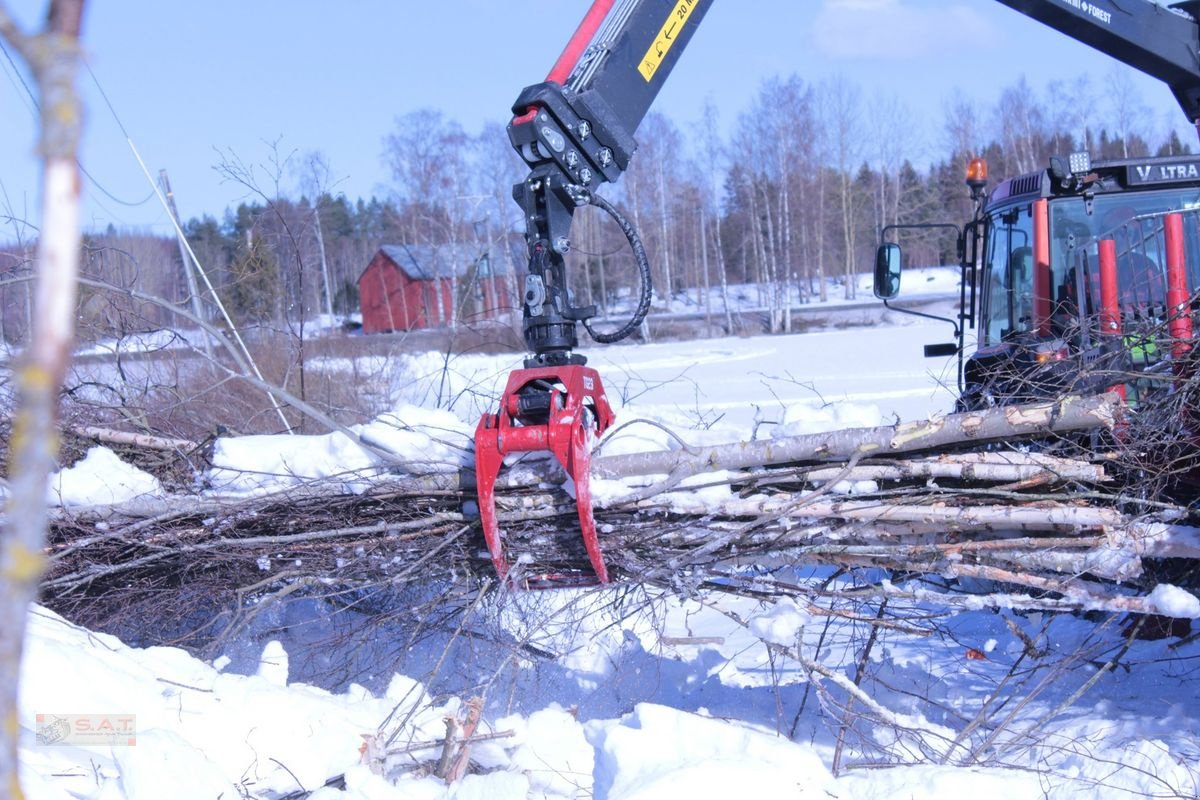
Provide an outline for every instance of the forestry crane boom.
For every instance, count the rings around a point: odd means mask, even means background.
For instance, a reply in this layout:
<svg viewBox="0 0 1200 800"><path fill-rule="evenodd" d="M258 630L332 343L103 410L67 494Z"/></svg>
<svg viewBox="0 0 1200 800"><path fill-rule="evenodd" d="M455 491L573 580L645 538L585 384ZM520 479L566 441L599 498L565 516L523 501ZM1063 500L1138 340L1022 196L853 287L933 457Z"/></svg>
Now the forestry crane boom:
<svg viewBox="0 0 1200 800"><path fill-rule="evenodd" d="M1200 125L1200 36L1196 21L1200 16L1200 0L1185 0L1166 7L1147 0L996 0L1002 4L1017 11L1153 77L1163 81L1172 91L1190 121Z"/></svg>
<svg viewBox="0 0 1200 800"><path fill-rule="evenodd" d="M713 0L595 0L544 82L523 89L513 106L514 117L508 127L509 139L531 169L526 179L513 187L513 196L524 213L529 262L523 301L523 335L529 354L523 367L510 375L496 414L484 414L476 430L476 480L483 533L500 579L510 577L496 517L494 485L506 454L530 451L551 451L573 479L583 540L596 580L608 582L592 515L588 476L591 444L614 420L599 376L575 350L579 322L597 342L616 342L636 330L648 312L651 296L649 265L635 228L594 191L599 185L619 179L637 147L633 135ZM627 323L613 332L597 332L588 324L598 309L573 305L565 269L573 212L584 204L596 205L614 217L631 244L642 282L637 308ZM592 579L577 575L554 574L522 578L525 583L548 584Z"/></svg>

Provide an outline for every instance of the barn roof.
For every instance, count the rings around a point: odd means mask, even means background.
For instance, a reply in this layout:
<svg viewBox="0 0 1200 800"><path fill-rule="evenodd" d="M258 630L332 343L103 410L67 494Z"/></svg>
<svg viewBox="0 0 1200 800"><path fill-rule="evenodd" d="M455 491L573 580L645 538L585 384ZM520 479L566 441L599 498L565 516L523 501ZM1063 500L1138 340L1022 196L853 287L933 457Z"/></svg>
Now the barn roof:
<svg viewBox="0 0 1200 800"><path fill-rule="evenodd" d="M440 277L449 277L453 268L459 277L467 277L479 260L481 275L504 275L510 273L510 260L504 257L499 245L490 252L480 248L477 243L459 244L418 245L404 244L385 244L380 247L384 254L411 278L422 280L429 280ZM525 258L523 240L516 238L512 263L520 263ZM514 242L511 238L508 243L513 246Z"/></svg>

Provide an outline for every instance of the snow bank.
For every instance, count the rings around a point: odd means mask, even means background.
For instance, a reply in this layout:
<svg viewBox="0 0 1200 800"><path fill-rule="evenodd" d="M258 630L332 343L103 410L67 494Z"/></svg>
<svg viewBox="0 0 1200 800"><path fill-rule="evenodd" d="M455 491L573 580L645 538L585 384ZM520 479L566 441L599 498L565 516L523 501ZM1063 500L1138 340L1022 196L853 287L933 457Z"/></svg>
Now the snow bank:
<svg viewBox="0 0 1200 800"><path fill-rule="evenodd" d="M479 772L449 787L423 770L396 772L397 765L415 763L407 745L441 741L445 717L460 712L457 699L435 703L418 682L396 675L381 697L354 686L342 695L287 681L287 654L277 642L266 644L257 676L230 675L172 648L130 649L115 638L76 627L38 607L29 615L30 636L22 667L19 713L21 776L30 800L276 797L307 788L314 800L408 800L412 798L510 800L532 797L591 797L606 799L685 797L694 800L743 796L818 798L907 797L929 799L967 795L980 800L1031 796L1070 800L1099 797L1143 797L1159 790L1195 793L1195 721L1190 713L1187 687L1165 677L1144 654L1130 661L1134 672L1109 675L1113 699L1136 695L1155 706L1155 716L1132 714L1107 698L1051 726L1025 730L1058 702L1058 691L1034 700L1025 719L1010 723L1015 750L998 738L996 758L1014 768L913 765L888 769L851 770L835 781L827 768L829 741L798 744L764 727L641 701L625 716L580 722L575 709L556 705L483 722L481 732L500 736L474 744L470 755ZM939 658L904 669L893 654L882 667L897 695L877 684L878 697L898 708L952 705L965 713L1007 674L1012 655L1023 646L1014 636L1010 653L983 634L1005 631L1004 622L991 615L959 615L964 624L953 637L937 643ZM80 712L135 715L137 745L38 742L39 721ZM772 638L803 635L805 612L786 601L751 612L749 605L733 613ZM638 637L717 634L692 601L690 608L678 607L661 631L625 618L619 631L638 630ZM756 677L772 695L794 678L746 662L721 668ZM1094 630L1089 622L1067 619L1054 640L1074 648ZM837 630L829 630L820 659L830 668L852 669L855 640L840 659L831 650ZM732 710L744 706L751 696L733 683L709 697ZM935 735L928 742L945 744L953 733L918 716L898 715L911 721L906 736L928 727ZM600 613L606 592L574 593L582 619ZM963 639L978 641L990 658L954 664ZM663 658L651 683L667 683L673 658ZM539 618L532 592L515 621ZM648 663L616 655L629 641L610 651L613 666ZM884 726L875 729L877 745L904 732ZM582 638L594 637L612 617L583 626ZM403 735L391 741L386 732L398 720L409 719ZM1066 694L1089 675L1060 676ZM696 670L713 668L711 659L692 658ZM344 774L345 789L323 784ZM438 748L424 748L421 759L436 759ZM677 691L696 692L700 685L686 681ZM746 651L747 640L724 643ZM542 614L564 602L554 597ZM815 640L802 645L817 655Z"/></svg>
<svg viewBox="0 0 1200 800"><path fill-rule="evenodd" d="M582 788L591 784L595 758L594 749L585 736L584 728L573 714L556 705L537 711L525 718L518 715L498 720L495 727L500 730L514 729L519 743L507 760L509 768L517 770L529 779L529 789L568 797L578 794Z"/></svg>
<svg viewBox="0 0 1200 800"><path fill-rule="evenodd" d="M46 609L31 610L26 652L22 663L19 708L22 774L33 798L104 796L148 800L242 796L240 789L251 789L257 794L317 787L357 762L363 734L372 734L399 702L407 711L425 699L409 680L397 677L385 698L374 698L359 688L339 697L305 684L280 685L277 678L224 674L175 648L133 649L113 637L77 628ZM57 746L36 743L37 715L115 714L136 716L136 746L94 744ZM429 721L431 732L444 729L435 713Z"/></svg>
<svg viewBox="0 0 1200 800"><path fill-rule="evenodd" d="M855 404L842 403L832 404L815 401L801 401L787 406L781 422L772 431L772 438L780 438L808 434L823 433L842 429L872 427L882 424L882 415L878 407L873 403Z"/></svg>
<svg viewBox="0 0 1200 800"><path fill-rule="evenodd" d="M74 506L114 504L148 496L162 496L163 490L158 480L152 475L122 461L113 451L99 445L89 449L85 457L75 464L56 473L52 476L46 499L52 505Z"/></svg>
<svg viewBox="0 0 1200 800"><path fill-rule="evenodd" d="M1047 792L1044 785L1045 778L1036 772L985 768L966 769L954 767L919 765L886 770L855 771L838 780L838 788L846 793L842 796L853 798L903 798L907 800L943 800L950 798L977 800L1012 800L1016 798L1039 798L1063 795ZM1089 796L1096 798L1103 796L1096 794ZM1081 800L1088 795L1079 795Z"/></svg>
<svg viewBox="0 0 1200 800"><path fill-rule="evenodd" d="M172 329L137 332L129 334L120 338L97 341L77 348L75 354L80 356L145 353L176 349L197 348L203 346L208 335L205 331L195 330Z"/></svg>
<svg viewBox="0 0 1200 800"><path fill-rule="evenodd" d="M419 473L455 471L471 462L473 431L452 413L406 405L380 416L372 422L351 428L364 442L393 454L399 463L387 461L341 432L315 436L262 435L219 439L214 449L213 466L207 476L208 486L214 493L243 494L283 489L317 479L340 480L346 490L360 492L368 488L371 479L394 469Z"/></svg>
<svg viewBox="0 0 1200 800"><path fill-rule="evenodd" d="M750 618L749 627L753 634L764 641L785 646L795 646L802 629L809 619L808 613L799 608L795 601L789 597L784 597L767 610Z"/></svg>
<svg viewBox="0 0 1200 800"><path fill-rule="evenodd" d="M626 800L673 797L700 800L704 798L763 797L828 798L833 778L811 747L796 744L774 734L657 705L639 704L631 715L622 720L591 723L584 727L597 752L593 791L596 800Z"/></svg>
<svg viewBox="0 0 1200 800"><path fill-rule="evenodd" d="M684 787L693 798L714 797L730 789L815 791L831 780L814 751L761 730L643 703L628 718L581 724L573 711L554 705L529 714L504 717L484 729L511 734L474 746L471 759L489 774L469 776L451 788L416 771L387 780L379 774L397 763L397 755L382 755L411 741L438 741L444 734L444 717L457 712L457 701L435 706L418 683L397 675L382 698L355 687L341 696L286 680L287 655L276 641L266 644L258 675L230 675L172 648L131 649L113 637L79 629L46 609L34 608L29 615L30 639L22 666L19 722L22 777L31 800L86 798L150 800L274 795L322 786L329 777L345 774L345 790L323 787L312 796L318 800L380 800L417 797L504 800L537 796L585 797L595 782L597 798L679 796L671 787ZM46 720L77 713L116 714L135 717L136 744L51 744L34 738ZM399 741L389 742L377 733L383 724L409 715L413 721Z"/></svg>

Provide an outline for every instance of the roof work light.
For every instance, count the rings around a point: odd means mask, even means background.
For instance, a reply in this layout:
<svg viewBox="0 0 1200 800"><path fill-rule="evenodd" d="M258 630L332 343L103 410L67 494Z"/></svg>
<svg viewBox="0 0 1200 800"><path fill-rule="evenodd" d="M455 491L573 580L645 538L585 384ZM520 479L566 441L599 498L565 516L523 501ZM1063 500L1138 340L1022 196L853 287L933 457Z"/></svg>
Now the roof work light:
<svg viewBox="0 0 1200 800"><path fill-rule="evenodd" d="M982 194L988 179L988 166L985 158L977 157L969 160L966 169L966 182L971 191L971 195L973 199L978 199Z"/></svg>

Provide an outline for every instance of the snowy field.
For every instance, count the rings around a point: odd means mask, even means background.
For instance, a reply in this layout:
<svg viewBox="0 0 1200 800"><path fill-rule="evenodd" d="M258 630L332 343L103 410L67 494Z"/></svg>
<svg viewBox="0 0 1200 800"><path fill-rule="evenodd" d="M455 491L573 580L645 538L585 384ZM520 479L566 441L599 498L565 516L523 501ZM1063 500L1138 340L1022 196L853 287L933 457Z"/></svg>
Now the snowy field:
<svg viewBox="0 0 1200 800"><path fill-rule="evenodd" d="M45 609L32 610L20 706L22 775L30 798L414 798L637 797L988 798L1195 797L1200 789L1200 644L1172 639L1126 642L1123 619L993 611L951 612L910 603L821 599L766 601L708 593L684 598L627 585L617 589L500 593L472 606L439 635L408 642L382 624L350 676L329 680L327 637L291 627L284 610L237 648L207 663L171 648L137 649L73 626ZM947 340L950 327L890 313L879 327L844 331L584 349L603 376L619 418L610 451L767 437L920 418L948 411L953 401L954 361L922 359L922 346ZM362 427L362 433L413 460L451 470L470 459L470 434L519 358L428 353L353 368L378 377L394 411ZM342 435L244 438L220 442L206 492L260 492L352 471L346 490L364 487L382 470L373 457ZM162 492L153 480L99 448L55 479L52 502L91 504ZM470 753L448 752L445 763L469 757L470 773L449 785L435 776L449 717L470 720L473 697L481 700ZM797 572L796 581L849 588L855 577ZM1200 617L1200 602L1180 591L1174 608Z"/></svg>

